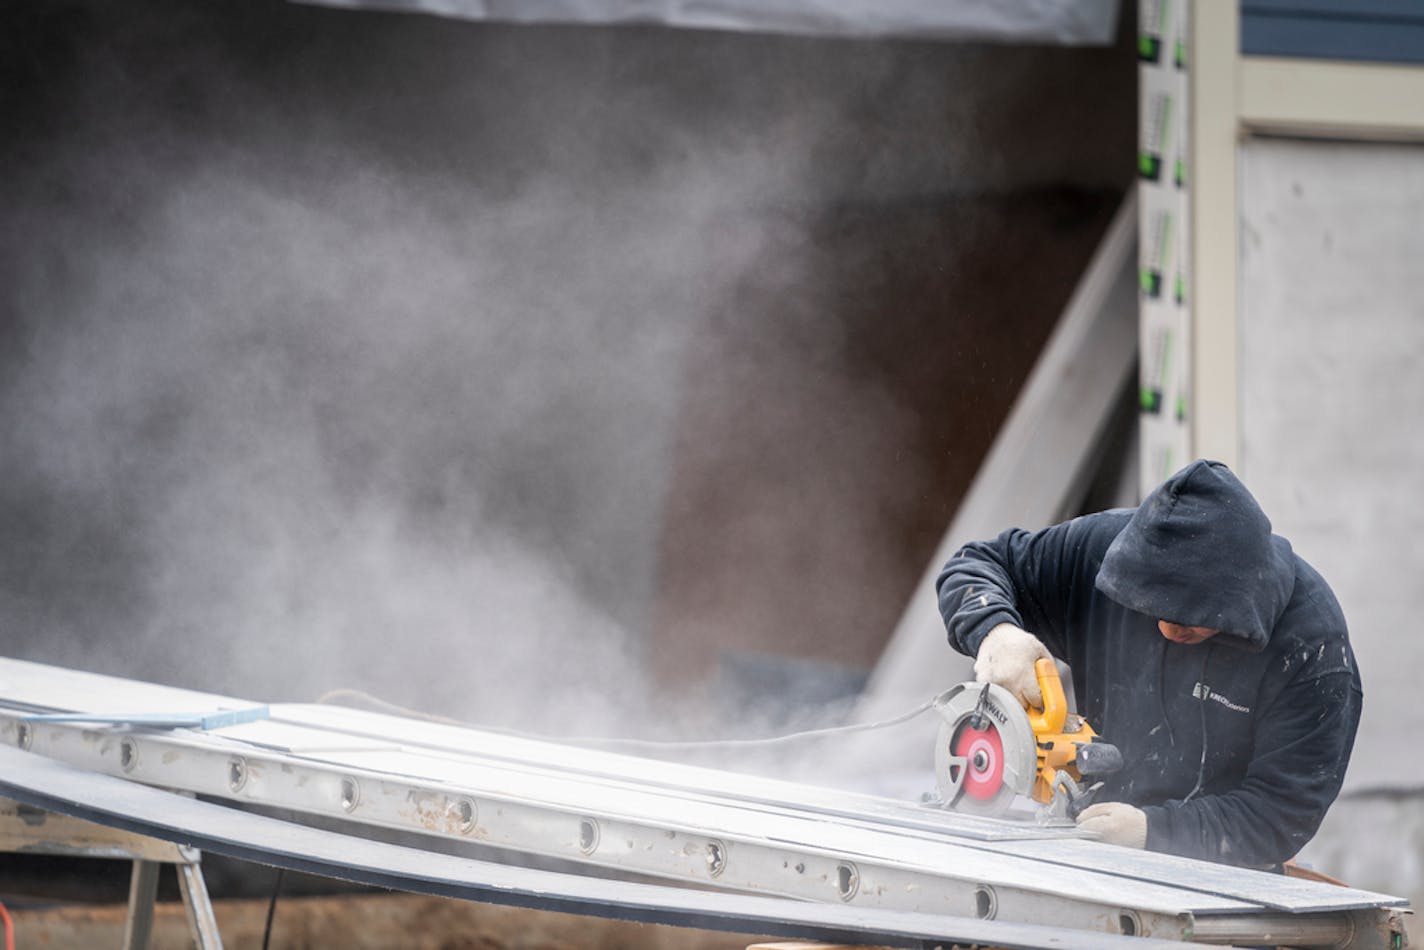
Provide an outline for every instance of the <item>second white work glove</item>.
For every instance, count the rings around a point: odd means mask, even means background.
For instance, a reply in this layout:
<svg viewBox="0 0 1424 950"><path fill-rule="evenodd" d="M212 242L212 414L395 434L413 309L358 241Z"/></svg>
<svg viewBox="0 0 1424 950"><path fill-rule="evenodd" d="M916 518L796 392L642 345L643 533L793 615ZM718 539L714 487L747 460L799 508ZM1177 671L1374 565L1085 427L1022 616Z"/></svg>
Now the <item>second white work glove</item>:
<svg viewBox="0 0 1424 950"><path fill-rule="evenodd" d="M1036 637L1010 623L1001 623L993 628L981 643L974 666L977 682L992 683L1008 690L1022 703L1026 701L1039 709L1044 704L1034 669L1035 662L1041 658L1050 658L1048 651Z"/></svg>
<svg viewBox="0 0 1424 950"><path fill-rule="evenodd" d="M1147 835L1147 818L1143 811L1130 805L1115 802L1095 804L1083 810L1077 817L1078 827L1095 833L1100 841L1132 848L1144 849Z"/></svg>

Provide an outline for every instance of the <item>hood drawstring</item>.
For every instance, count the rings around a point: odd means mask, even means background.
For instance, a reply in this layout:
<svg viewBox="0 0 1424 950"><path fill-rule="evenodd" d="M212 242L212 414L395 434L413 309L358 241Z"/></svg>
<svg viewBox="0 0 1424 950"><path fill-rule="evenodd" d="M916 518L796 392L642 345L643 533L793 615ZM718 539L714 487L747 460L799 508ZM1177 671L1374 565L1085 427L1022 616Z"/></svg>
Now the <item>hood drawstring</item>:
<svg viewBox="0 0 1424 950"><path fill-rule="evenodd" d="M1166 686L1165 671L1168 648L1168 642L1164 636L1161 640L1161 649L1159 653L1157 696L1162 720L1166 727L1170 746L1175 748L1175 736L1165 702L1165 690Z"/></svg>
<svg viewBox="0 0 1424 950"><path fill-rule="evenodd" d="M1191 792L1181 801L1185 804L1200 792L1204 783L1205 767L1208 749L1208 736L1206 720L1206 708L1210 693L1210 689L1206 675L1214 644L1209 642L1207 646L1197 684L1204 694L1196 697L1200 711L1201 751L1197 780Z"/></svg>

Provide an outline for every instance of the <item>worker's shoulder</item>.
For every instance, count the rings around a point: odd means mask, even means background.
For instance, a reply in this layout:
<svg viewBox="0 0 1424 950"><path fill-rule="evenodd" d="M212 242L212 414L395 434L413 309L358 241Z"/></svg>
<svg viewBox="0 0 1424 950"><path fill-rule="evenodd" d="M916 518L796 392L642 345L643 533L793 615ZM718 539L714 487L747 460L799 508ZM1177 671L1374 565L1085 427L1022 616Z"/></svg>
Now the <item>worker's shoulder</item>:
<svg viewBox="0 0 1424 950"><path fill-rule="evenodd" d="M1126 526L1133 509L1112 509L1081 515L1055 525L1036 535L1033 544L1043 559L1095 576L1110 545Z"/></svg>
<svg viewBox="0 0 1424 950"><path fill-rule="evenodd" d="M1105 548L1127 525L1136 509L1130 508L1114 508L1081 515L1062 524L1070 534L1084 543L1097 543Z"/></svg>
<svg viewBox="0 0 1424 950"><path fill-rule="evenodd" d="M1290 596L1280 621L1312 643L1335 639L1348 640L1347 623L1340 603L1323 575L1295 551L1291 551L1290 562L1295 578Z"/></svg>
<svg viewBox="0 0 1424 950"><path fill-rule="evenodd" d="M1357 677L1358 673L1349 640L1347 623L1337 598L1323 577L1297 554L1294 558L1295 585L1290 598L1272 633L1269 650L1279 659L1280 673L1293 680L1306 680L1335 673L1349 673Z"/></svg>

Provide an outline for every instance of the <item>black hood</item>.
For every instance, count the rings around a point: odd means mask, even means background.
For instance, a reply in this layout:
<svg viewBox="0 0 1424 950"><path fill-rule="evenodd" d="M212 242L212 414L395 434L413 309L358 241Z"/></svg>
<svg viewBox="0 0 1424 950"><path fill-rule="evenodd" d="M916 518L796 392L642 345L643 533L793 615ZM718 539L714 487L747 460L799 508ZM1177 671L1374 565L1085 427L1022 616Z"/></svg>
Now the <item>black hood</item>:
<svg viewBox="0 0 1424 950"><path fill-rule="evenodd" d="M1222 639L1255 652L1264 648L1295 587L1294 558L1288 541L1272 534L1270 522L1251 494L1225 465L1200 459L1171 477L1146 498L1107 550L1096 580L1097 588L1120 605L1159 620L1214 629L1230 636Z"/></svg>

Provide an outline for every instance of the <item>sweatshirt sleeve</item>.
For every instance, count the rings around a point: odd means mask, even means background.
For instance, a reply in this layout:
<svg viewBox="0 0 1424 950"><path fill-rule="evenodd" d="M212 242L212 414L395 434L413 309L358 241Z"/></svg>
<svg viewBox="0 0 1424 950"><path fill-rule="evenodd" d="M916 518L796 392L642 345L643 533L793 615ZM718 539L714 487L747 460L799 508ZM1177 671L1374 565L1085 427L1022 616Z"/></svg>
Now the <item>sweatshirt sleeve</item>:
<svg viewBox="0 0 1424 950"><path fill-rule="evenodd" d="M1229 792L1147 807L1147 849L1249 867L1266 868L1291 858L1311 839L1342 785L1344 767L1352 748L1362 704L1361 688L1349 672L1338 672L1294 683L1283 691L1256 727L1254 742L1257 753L1240 785Z"/></svg>
<svg viewBox="0 0 1424 950"><path fill-rule="evenodd" d="M1092 515L1031 533L1020 529L1009 529L992 540L970 543L961 548L940 572L936 584L939 608L952 646L963 655L975 656L987 633L1000 623L1013 623L1038 637L1056 657L1065 657L1064 633L1068 596L1079 576L1083 552L1092 532Z"/></svg>

